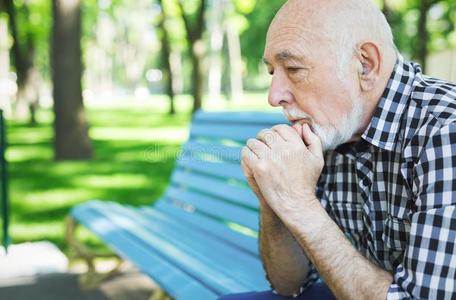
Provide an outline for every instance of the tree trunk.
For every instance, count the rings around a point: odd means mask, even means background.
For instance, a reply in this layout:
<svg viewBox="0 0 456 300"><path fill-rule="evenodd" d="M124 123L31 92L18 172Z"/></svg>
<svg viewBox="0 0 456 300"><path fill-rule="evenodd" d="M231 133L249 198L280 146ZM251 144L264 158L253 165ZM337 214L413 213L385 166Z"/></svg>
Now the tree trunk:
<svg viewBox="0 0 456 300"><path fill-rule="evenodd" d="M236 27L233 25L227 24L226 29L229 56L230 76L231 99L235 101L241 100L243 96L242 68L241 48L240 45L239 34Z"/></svg>
<svg viewBox="0 0 456 300"><path fill-rule="evenodd" d="M12 54L13 64L16 68L17 80L17 84L18 88L15 106L15 114L17 118L24 118L27 116L27 112L30 111L31 123L35 124L35 117L34 113L38 103L38 97L29 97L29 95L38 95L38 90L33 91L33 89L37 87L37 84L33 82L33 66L35 47L32 34L28 29L24 29L26 38L25 44L21 45L19 42L19 27L17 21L17 12L13 0L5 0L5 6L10 22L11 34L13 38ZM29 17L29 10L26 2L21 5L21 8L27 20Z"/></svg>
<svg viewBox="0 0 456 300"><path fill-rule="evenodd" d="M426 70L426 65L428 53L428 46L429 34L427 30L427 24L428 12L431 5L430 0L421 0L419 6L419 13L417 39L417 43L416 52L414 56L421 64L424 73Z"/></svg>
<svg viewBox="0 0 456 300"><path fill-rule="evenodd" d="M177 1L181 11L188 38L190 42L190 52L191 54L193 67L192 72L192 86L191 90L194 101L192 112L194 112L201 108L202 104L203 86L203 76L201 68L203 56L204 56L204 45L202 39L202 35L204 27L204 15L206 4L206 0L201 0L200 6L196 16L196 21L193 27L191 23L189 17L185 14L181 0Z"/></svg>
<svg viewBox="0 0 456 300"><path fill-rule="evenodd" d="M211 4L211 9L209 15L209 28L211 28L210 37L210 59L207 83L208 85L208 90L209 100L215 102L220 100L221 96L222 74L222 67L223 63L222 56L223 43L224 39L223 24L225 18L224 13L225 0L213 0Z"/></svg>
<svg viewBox="0 0 456 300"><path fill-rule="evenodd" d="M9 17L9 22L11 34L13 39L12 52L12 56L13 64L15 65L17 74L17 83L20 88L25 82L25 75L28 68L29 61L27 61L25 54L21 50L18 37L18 28L16 20L16 11L14 5L13 0L4 0L7 13Z"/></svg>
<svg viewBox="0 0 456 300"><path fill-rule="evenodd" d="M175 94L179 94L183 93L184 87L184 78L182 68L183 70L182 61L182 55L180 51L175 49L171 51L170 56L170 68L172 73L173 81L173 90Z"/></svg>
<svg viewBox="0 0 456 300"><path fill-rule="evenodd" d="M169 115L175 115L174 96L175 96L173 86L173 73L171 69L170 59L171 51L170 43L167 29L165 24L166 20L166 14L164 9L163 0L158 0L161 8L161 12L159 26L162 32L161 40L162 48L162 61L165 72L166 87L166 91L170 100L170 104Z"/></svg>
<svg viewBox="0 0 456 300"><path fill-rule="evenodd" d="M54 140L55 160L78 159L89 159L92 155L92 146L88 136L88 126L85 116L82 98L81 76L82 72L80 38L81 25L80 4L80 0L52 0L53 21L52 36L52 50L51 55L53 87L54 109L55 114L54 127L55 135Z"/></svg>
<svg viewBox="0 0 456 300"><path fill-rule="evenodd" d="M193 66L192 73L193 82L192 87L192 93L194 101L192 112L193 113L200 109L202 106L203 83L203 77L201 69L202 54L199 53L198 49L192 49L192 62ZM197 48L198 46L194 44L193 48Z"/></svg>

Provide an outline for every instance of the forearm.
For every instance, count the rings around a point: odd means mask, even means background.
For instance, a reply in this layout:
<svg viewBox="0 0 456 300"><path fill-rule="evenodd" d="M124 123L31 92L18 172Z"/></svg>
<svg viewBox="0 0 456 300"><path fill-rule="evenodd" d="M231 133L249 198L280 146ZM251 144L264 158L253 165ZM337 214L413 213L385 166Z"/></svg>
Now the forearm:
<svg viewBox="0 0 456 300"><path fill-rule="evenodd" d="M316 199L298 212L289 212L286 221L286 225L296 238L309 258L317 269L322 277L338 299L386 299L388 289L393 280L391 274L383 270L369 261L364 257L351 245L342 232L321 206ZM312 223L307 221L312 219Z"/></svg>
<svg viewBox="0 0 456 300"><path fill-rule="evenodd" d="M269 207L266 206L261 209L260 218L261 216L260 241L260 250L263 262L270 281L274 288L282 295L291 295L298 292L305 280L308 272L308 260L301 247L283 223Z"/></svg>

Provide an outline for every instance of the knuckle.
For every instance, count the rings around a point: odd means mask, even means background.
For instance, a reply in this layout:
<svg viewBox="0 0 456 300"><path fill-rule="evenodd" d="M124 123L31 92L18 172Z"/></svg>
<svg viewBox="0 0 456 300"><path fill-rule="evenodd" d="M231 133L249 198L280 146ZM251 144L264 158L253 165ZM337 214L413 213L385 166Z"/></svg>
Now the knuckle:
<svg viewBox="0 0 456 300"><path fill-rule="evenodd" d="M246 145L251 146L256 143L257 140L252 138L249 138L246 143Z"/></svg>
<svg viewBox="0 0 456 300"><path fill-rule="evenodd" d="M258 138L267 144L270 144L275 141L277 133L274 130L270 129L264 129L259 133Z"/></svg>
<svg viewBox="0 0 456 300"><path fill-rule="evenodd" d="M270 144L272 144L275 140L275 134L273 132L269 132L264 135L264 139L265 143Z"/></svg>
<svg viewBox="0 0 456 300"><path fill-rule="evenodd" d="M272 130L268 128L266 128L261 130L260 130L257 135L257 137L261 137L270 132Z"/></svg>
<svg viewBox="0 0 456 300"><path fill-rule="evenodd" d="M287 130L289 127L289 125L283 124L278 124L274 126L271 128L278 130Z"/></svg>

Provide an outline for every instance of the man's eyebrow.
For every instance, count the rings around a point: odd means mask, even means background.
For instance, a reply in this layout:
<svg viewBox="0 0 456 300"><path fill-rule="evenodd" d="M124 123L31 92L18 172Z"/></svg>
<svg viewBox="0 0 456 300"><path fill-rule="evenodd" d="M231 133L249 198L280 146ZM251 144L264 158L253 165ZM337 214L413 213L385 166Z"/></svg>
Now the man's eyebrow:
<svg viewBox="0 0 456 300"><path fill-rule="evenodd" d="M281 61L290 60L294 60L303 61L304 59L303 57L299 56L293 54L287 50L285 50L280 52L275 55L276 60Z"/></svg>
<svg viewBox="0 0 456 300"><path fill-rule="evenodd" d="M295 55L290 52L286 50L280 52L275 55L275 59L282 62L288 60L296 60L304 63L305 59L303 56L299 56ZM263 56L262 60L264 64L269 65L270 65L270 62L264 57Z"/></svg>

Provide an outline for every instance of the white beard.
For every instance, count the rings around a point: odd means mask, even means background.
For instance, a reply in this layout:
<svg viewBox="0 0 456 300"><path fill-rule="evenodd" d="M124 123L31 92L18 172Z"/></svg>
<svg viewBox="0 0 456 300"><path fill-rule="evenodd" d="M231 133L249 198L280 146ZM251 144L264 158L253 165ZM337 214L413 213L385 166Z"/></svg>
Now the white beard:
<svg viewBox="0 0 456 300"><path fill-rule="evenodd" d="M306 118L312 120L309 125L314 133L320 138L324 152L335 149L340 145L347 142L356 132L361 124L363 112L363 107L359 98L353 102L352 110L347 114L338 127L332 126L324 127L314 122L311 117L297 108L283 109L284 115L289 119L301 119Z"/></svg>

